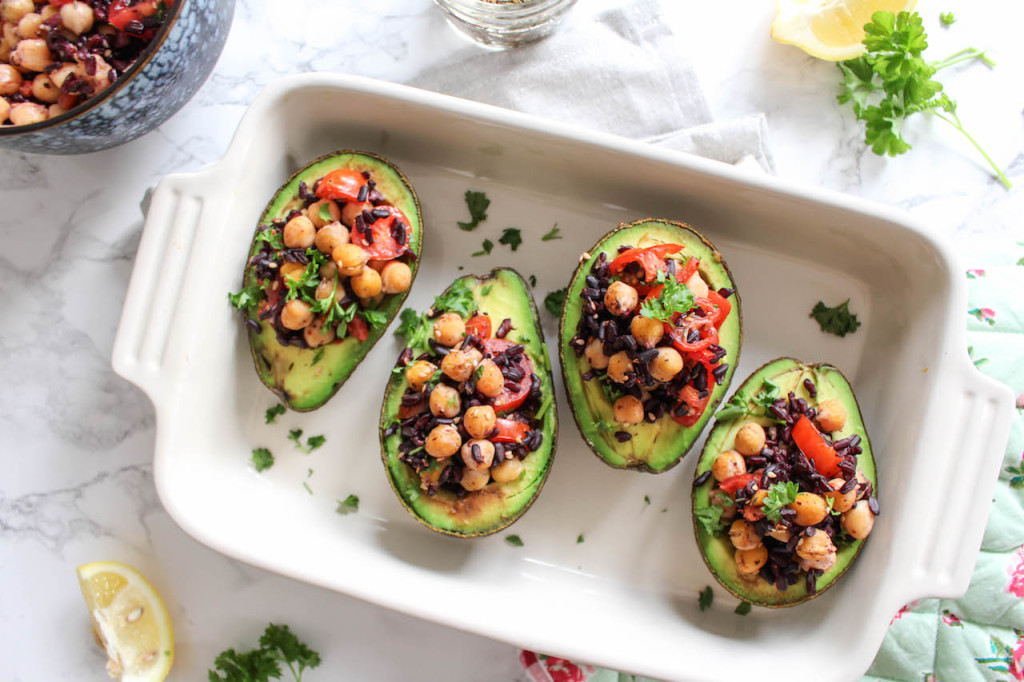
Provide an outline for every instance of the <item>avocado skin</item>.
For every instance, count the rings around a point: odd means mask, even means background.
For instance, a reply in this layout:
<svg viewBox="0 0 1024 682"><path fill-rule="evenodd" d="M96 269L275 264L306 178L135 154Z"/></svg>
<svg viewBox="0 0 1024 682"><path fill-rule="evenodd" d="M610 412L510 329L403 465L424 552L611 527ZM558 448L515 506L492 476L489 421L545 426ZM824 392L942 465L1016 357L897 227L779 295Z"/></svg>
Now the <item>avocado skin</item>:
<svg viewBox="0 0 1024 682"><path fill-rule="evenodd" d="M576 268L566 294L559 326L559 349L563 378L575 421L581 435L594 454L611 467L651 473L663 473L678 464L697 439L727 391L739 359L742 336L742 317L740 297L728 267L720 252L696 230L686 224L669 220L649 218L618 226L602 237ZM722 361L729 364L723 383L713 389L711 398L701 419L691 427L684 427L665 415L654 424L643 423L632 427L616 425L616 429L633 433L633 438L625 443L618 443L612 430L600 428L601 422L613 423L611 405L604 397L596 380L584 383L581 378L585 361L577 357L570 344L582 312L580 294L585 285L585 279L600 252L606 252L609 262L616 257L618 245L635 245L646 235L654 235L660 242L684 244L683 254L700 257L701 261L699 272L712 289L730 288L737 292L730 299L735 315L731 314L721 330L722 344L728 352Z"/></svg>
<svg viewBox="0 0 1024 682"><path fill-rule="evenodd" d="M838 548L836 565L819 578L815 594L809 594L803 581L780 592L759 577L753 582L740 578L733 559L734 549L727 535L711 537L697 520L695 511L710 504L711 479L692 492L692 517L695 536L705 564L723 587L737 597L754 605L772 608L795 606L817 597L829 589L845 574L861 551L866 540L855 540ZM747 395L757 391L765 378L771 379L780 385L780 396L791 390L799 397L809 397L802 385L803 378L810 378L818 390L817 402L831 398L841 399L848 412L847 423L835 438L843 438L856 434L860 435L862 452L858 457L858 471L870 481L877 493L877 473L871 445L855 395L846 377L836 368L827 364L805 364L793 358L781 357L767 363L750 375L737 390L736 394L750 389ZM708 437L695 471L695 479L708 470L719 453L730 447L736 431L750 416L715 423ZM760 423L767 424L771 420L759 419Z"/></svg>
<svg viewBox="0 0 1024 682"><path fill-rule="evenodd" d="M398 458L399 433L385 437L385 431L396 415L402 396L408 385L404 373L392 374L385 393L380 420L381 457L390 485L401 503L414 518L429 529L442 534L461 538L482 537L503 530L521 517L538 497L548 475L555 455L558 431L557 408L549 359L536 305L525 281L517 271L502 266L481 277L470 275L457 279L466 281L473 292L481 313L489 313L495 331L504 318L512 318L513 329L505 338L523 344L541 382L542 394L552 399L542 419L543 444L523 460L524 472L518 481L501 484L490 483L484 490L468 493L460 500L451 492L442 490L432 497L421 491L419 475ZM482 290L491 287L486 296Z"/></svg>
<svg viewBox="0 0 1024 682"><path fill-rule="evenodd" d="M303 181L311 188L316 179L337 168L351 168L368 171L385 198L404 213L410 222L409 247L417 255L410 265L412 281L405 292L386 296L380 309L388 314L388 322L381 327L368 329L368 338L362 343L351 337L341 342L325 345L319 361L313 362L319 349L305 349L279 344L273 325L268 321L259 321L260 331L248 329L248 341L256 369L261 381L291 409L302 412L314 410L326 403L340 388L388 328L404 302L415 280L422 251L423 232L422 213L418 198L411 185L398 169L382 157L366 152L343 150L320 157L295 173L277 190L257 223L257 228L287 215L298 203L298 185ZM243 277L245 287L256 282L255 274L249 264L258 249L254 234Z"/></svg>

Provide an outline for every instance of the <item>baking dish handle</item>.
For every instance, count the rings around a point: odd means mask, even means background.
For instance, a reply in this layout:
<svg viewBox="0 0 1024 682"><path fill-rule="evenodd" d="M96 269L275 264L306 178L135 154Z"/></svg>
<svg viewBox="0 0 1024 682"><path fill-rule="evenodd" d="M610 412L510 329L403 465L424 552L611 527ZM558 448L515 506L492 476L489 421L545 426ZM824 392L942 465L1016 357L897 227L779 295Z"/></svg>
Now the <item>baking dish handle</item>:
<svg viewBox="0 0 1024 682"><path fill-rule="evenodd" d="M161 388L160 378L164 367L166 350L173 328L177 307L201 218L209 205L203 191L205 172L196 174L167 176L142 203L146 214L141 239L113 349L112 364L116 373L142 388L155 403Z"/></svg>
<svg viewBox="0 0 1024 682"><path fill-rule="evenodd" d="M947 409L936 412L942 416L928 425L931 432L923 445L929 456L923 466L916 470L913 484L928 487L924 494L932 502L931 513L921 516L923 525L908 529L907 533L921 543L915 570L911 572L914 589L921 597L959 598L966 592L974 569L1000 467L1006 450L1013 413L1013 395L1008 387L978 371L966 358L954 368L960 380L951 382L956 390L944 391L934 398ZM927 481L919 475L927 471Z"/></svg>

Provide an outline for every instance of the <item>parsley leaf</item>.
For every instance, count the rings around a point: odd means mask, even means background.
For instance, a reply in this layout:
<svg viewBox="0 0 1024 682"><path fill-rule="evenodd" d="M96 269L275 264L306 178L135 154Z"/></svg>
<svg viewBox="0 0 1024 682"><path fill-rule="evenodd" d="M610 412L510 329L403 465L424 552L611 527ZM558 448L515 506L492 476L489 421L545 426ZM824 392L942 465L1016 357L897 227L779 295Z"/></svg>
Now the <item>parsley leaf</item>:
<svg viewBox="0 0 1024 682"><path fill-rule="evenodd" d="M566 295L566 288L562 288L548 293L544 300L544 305L547 311L556 317L560 316Z"/></svg>
<svg viewBox="0 0 1024 682"><path fill-rule="evenodd" d="M214 669L208 671L208 681L213 682L268 682L272 679L279 680L282 674L281 663L285 665L296 682L301 682L303 672L307 669L317 668L321 663L321 656L298 639L287 626L270 623L259 640L259 648L246 652L239 652L231 648L219 654L214 660Z"/></svg>
<svg viewBox="0 0 1024 682"><path fill-rule="evenodd" d="M431 334L431 326L425 315L419 314L411 308L405 308L400 315L400 324L394 334L404 338L408 347L413 349L414 357L430 349L428 342ZM403 366L400 370L405 371Z"/></svg>
<svg viewBox="0 0 1024 682"><path fill-rule="evenodd" d="M471 317L478 307L472 292L465 280L460 279L455 281L447 292L435 298L432 308L437 312L455 312L465 319Z"/></svg>
<svg viewBox="0 0 1024 682"><path fill-rule="evenodd" d="M388 316L386 312L379 310L372 310L367 309L358 311L358 313L371 327L376 328L383 327L388 324Z"/></svg>
<svg viewBox="0 0 1024 682"><path fill-rule="evenodd" d="M699 594L698 604L700 611L704 611L710 608L713 602L713 593L711 587L707 585Z"/></svg>
<svg viewBox="0 0 1024 682"><path fill-rule="evenodd" d="M275 423L276 417L285 414L286 410L285 406L282 404L278 404L266 410L265 417L265 423L270 424Z"/></svg>
<svg viewBox="0 0 1024 682"><path fill-rule="evenodd" d="M943 27L947 28L953 25L957 20L953 12L944 12L940 14L940 22Z"/></svg>
<svg viewBox="0 0 1024 682"><path fill-rule="evenodd" d="M276 625L271 623L267 627L259 642L262 651L266 652L275 660L285 664L295 677L296 682L301 682L302 672L308 668L317 668L321 663L321 656L303 643L292 633L287 625Z"/></svg>
<svg viewBox="0 0 1024 682"><path fill-rule="evenodd" d="M518 247L523 241L520 228L513 227L509 227L504 229L502 234L498 241L502 244L510 246L512 251L516 251Z"/></svg>
<svg viewBox="0 0 1024 682"><path fill-rule="evenodd" d="M229 302L236 309L242 311L247 311L255 308L264 297L263 289L257 284L253 284L236 293L228 293Z"/></svg>
<svg viewBox="0 0 1024 682"><path fill-rule="evenodd" d="M664 286L658 298L651 298L642 302L640 306L640 314L650 319L659 320L663 322L671 322L674 313L686 313L695 306L694 296L687 286L678 282L674 277L668 277L662 270L657 273L657 283Z"/></svg>
<svg viewBox="0 0 1024 682"><path fill-rule="evenodd" d="M541 239L546 242L563 238L560 234L560 229L556 223L551 230L544 235L543 235Z"/></svg>
<svg viewBox="0 0 1024 682"><path fill-rule="evenodd" d="M297 448L308 454L322 446L326 442L326 438L322 435L312 436L307 439L306 445L302 445L301 438L303 433L303 429L293 429L289 431L288 439L292 441Z"/></svg>
<svg viewBox="0 0 1024 682"><path fill-rule="evenodd" d="M510 535L505 537L505 541L510 545L516 547L521 547L525 545L518 535Z"/></svg>
<svg viewBox="0 0 1024 682"><path fill-rule="evenodd" d="M723 507L716 505L710 505L710 506L699 508L695 511L695 516L697 520L709 535L714 536L721 532L725 525L720 521L723 513Z"/></svg>
<svg viewBox="0 0 1024 682"><path fill-rule="evenodd" d="M251 461L256 471L261 472L271 467L274 463L274 458L271 452L266 448L254 448L252 451Z"/></svg>
<svg viewBox="0 0 1024 682"><path fill-rule="evenodd" d="M752 607L750 603L743 600L736 608L733 612L738 615L744 616L750 613Z"/></svg>
<svg viewBox="0 0 1024 682"><path fill-rule="evenodd" d="M794 502L799 491L799 486L797 482L790 481L772 484L767 490L767 495L762 506L762 510L767 518L775 523L779 523L782 519L780 511Z"/></svg>
<svg viewBox="0 0 1024 682"><path fill-rule="evenodd" d="M487 210L490 204L490 201L484 192L468 190L465 193L465 201L470 213L470 222L457 222L459 228L465 231L473 231L481 222L487 218Z"/></svg>
<svg viewBox="0 0 1024 682"><path fill-rule="evenodd" d="M720 421L729 421L748 414L747 405L747 399L740 393L738 393L730 399L726 405L715 414L715 418Z"/></svg>
<svg viewBox="0 0 1024 682"><path fill-rule="evenodd" d="M314 354L313 358L311 362L311 366L317 365L322 358L326 350L322 347L316 350Z"/></svg>
<svg viewBox="0 0 1024 682"><path fill-rule="evenodd" d="M651 504L651 500L649 496L650 495L646 495L645 494L644 499L646 505L650 505Z"/></svg>
<svg viewBox="0 0 1024 682"><path fill-rule="evenodd" d="M323 445L326 441L325 436L321 435L316 435L318 436L313 436L307 439L307 444L308 448L307 452L311 452L317 449Z"/></svg>
<svg viewBox="0 0 1024 682"><path fill-rule="evenodd" d="M818 323L822 331L842 337L857 330L861 324L856 315L849 312L849 305L850 299L848 299L840 305L830 308L821 301L817 302L810 314Z"/></svg>
<svg viewBox="0 0 1024 682"><path fill-rule="evenodd" d="M334 221L333 217L330 210L330 205L327 201L321 204L319 211L319 218L326 223L330 223Z"/></svg>
<svg viewBox="0 0 1024 682"><path fill-rule="evenodd" d="M763 379L761 389L753 396L753 403L766 409L772 405L779 398L781 391L779 385L769 379Z"/></svg>
<svg viewBox="0 0 1024 682"><path fill-rule="evenodd" d="M359 497L351 493L345 500L338 500L338 506L336 510L336 513L343 515L358 511L359 503Z"/></svg>
<svg viewBox="0 0 1024 682"><path fill-rule="evenodd" d="M578 544L582 544L584 541L584 536L582 533L578 535L576 542Z"/></svg>
<svg viewBox="0 0 1024 682"><path fill-rule="evenodd" d="M273 250L283 250L285 247L282 231L278 228L268 227L258 232L254 240L254 244L267 243Z"/></svg>
<svg viewBox="0 0 1024 682"><path fill-rule="evenodd" d="M475 257L488 255L492 252L493 246L493 242L489 239L484 239L482 243L482 247L480 251L474 252L471 257Z"/></svg>

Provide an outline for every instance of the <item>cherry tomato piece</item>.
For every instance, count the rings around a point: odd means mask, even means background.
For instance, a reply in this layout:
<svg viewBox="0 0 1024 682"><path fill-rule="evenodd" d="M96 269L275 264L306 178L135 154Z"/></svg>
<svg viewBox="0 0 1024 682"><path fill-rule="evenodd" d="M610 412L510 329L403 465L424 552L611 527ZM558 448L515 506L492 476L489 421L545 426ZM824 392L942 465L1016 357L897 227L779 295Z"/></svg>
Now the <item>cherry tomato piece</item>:
<svg viewBox="0 0 1024 682"><path fill-rule="evenodd" d="M485 314L480 314L471 318L466 324L466 331L467 335L472 335L482 339L487 339L491 337L492 324L489 316Z"/></svg>
<svg viewBox="0 0 1024 682"><path fill-rule="evenodd" d="M503 418L497 418L495 427L498 431L497 435L489 438L492 442L513 443L521 443L526 435L529 431L529 426L520 422Z"/></svg>
<svg viewBox="0 0 1024 682"><path fill-rule="evenodd" d="M366 322L362 317L356 316L348 323L347 330L349 335L353 336L360 341L365 341L368 337L368 326Z"/></svg>
<svg viewBox="0 0 1024 682"><path fill-rule="evenodd" d="M523 352L515 364L523 376L515 390L511 390L506 387L500 395L494 399L492 405L495 411L500 414L514 410L521 406L529 394L532 384L533 365L531 359ZM489 338L482 341L485 357L492 357L507 350L515 344L504 339Z"/></svg>
<svg viewBox="0 0 1024 682"><path fill-rule="evenodd" d="M316 188L316 196L321 199L330 199L338 201L351 202L359 201L360 189L367 184L367 179L363 177L362 173L353 169L341 168L330 172L321 179Z"/></svg>
<svg viewBox="0 0 1024 682"><path fill-rule="evenodd" d="M799 419L792 429L792 438L802 452L809 458L819 473L829 478L839 475L840 471L839 466L841 459L833 447L828 444L815 426L804 414Z"/></svg>

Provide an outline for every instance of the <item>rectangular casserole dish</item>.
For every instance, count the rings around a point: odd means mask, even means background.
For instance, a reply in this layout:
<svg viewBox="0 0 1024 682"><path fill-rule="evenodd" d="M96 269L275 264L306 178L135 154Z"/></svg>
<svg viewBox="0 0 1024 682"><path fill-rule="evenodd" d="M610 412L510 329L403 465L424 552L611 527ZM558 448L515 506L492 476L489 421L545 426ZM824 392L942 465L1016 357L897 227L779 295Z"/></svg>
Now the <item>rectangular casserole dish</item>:
<svg viewBox="0 0 1024 682"><path fill-rule="evenodd" d="M114 350L114 370L146 391L158 414L154 474L162 502L181 528L212 548L255 565L431 620L543 652L658 678L711 681L756 675L763 679L850 680L867 668L896 609L917 597L960 595L967 589L1009 427L1012 399L1008 389L976 372L965 353L965 280L949 249L899 213L842 195L804 188L637 142L397 85L347 76L313 74L285 78L262 94L247 112L224 158L204 171L165 177L152 199ZM457 276L506 264L537 278L536 299L566 285L579 255L619 222L645 217L672 218L694 225L722 251L737 282L744 307L744 342L735 385L763 362L780 355L837 365L854 384L876 452L882 513L860 559L835 589L800 607L734 616L735 600L718 588L699 556L690 521L690 485L701 441L679 467L659 477L611 470L593 456L576 433L555 369L562 429L550 479L535 505L509 532L477 540L458 540L431 533L408 516L390 490L380 459L376 422L385 385L401 345L388 333L332 400L315 413L282 415L275 426L264 425L264 411L277 400L256 378L240 321L225 296L238 288L249 242L266 202L291 172L324 153L340 149L370 150L391 160L407 175L420 196L425 215L425 258L407 305L422 309ZM844 339L822 334L808 314L817 300L835 305L849 297L864 326ZM460 231L466 189L485 190L492 201L487 221L473 233ZM287 443L289 427L327 436L326 446L306 456ZM252 447L267 446L278 456L274 468L259 475L247 464ZM496 241L505 226L522 227L524 242L515 253ZM361 498L359 514L337 515L335 501L353 493ZM557 319L543 312L550 355L557 358ZM699 611L697 593L713 583L717 599L710 611ZM485 237L496 243L491 256L472 257ZM564 239L539 240L557 222ZM525 546L513 548L502 537L519 534Z"/></svg>

